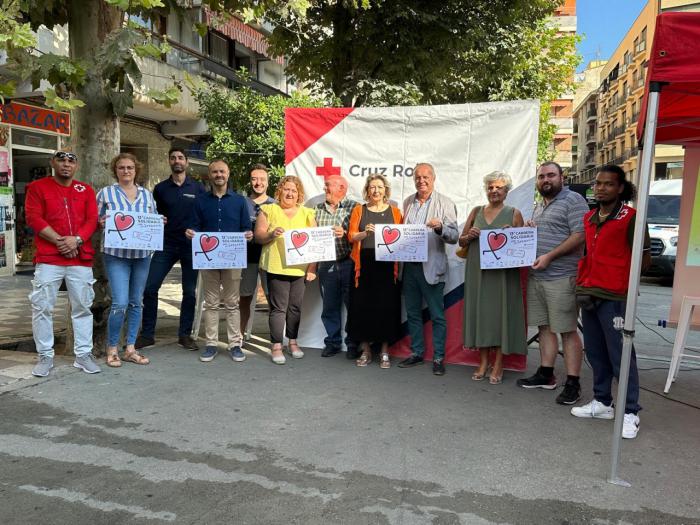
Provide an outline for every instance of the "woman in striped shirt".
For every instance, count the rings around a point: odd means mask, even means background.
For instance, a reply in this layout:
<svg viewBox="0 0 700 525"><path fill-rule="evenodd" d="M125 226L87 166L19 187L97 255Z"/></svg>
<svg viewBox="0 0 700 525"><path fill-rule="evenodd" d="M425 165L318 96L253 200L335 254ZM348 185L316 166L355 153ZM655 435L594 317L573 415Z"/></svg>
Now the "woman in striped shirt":
<svg viewBox="0 0 700 525"><path fill-rule="evenodd" d="M122 360L146 366L150 360L137 352L134 346L141 320L143 294L153 251L103 247L105 269L109 280L112 294L112 302L108 322L107 366L120 367ZM133 154L121 153L111 161L111 169L117 182L100 190L97 196L97 202L100 226L104 228L107 212L129 211L134 212L157 213L156 203L151 192L137 184L142 165ZM126 335L126 350L121 360L117 348L125 318L127 326Z"/></svg>

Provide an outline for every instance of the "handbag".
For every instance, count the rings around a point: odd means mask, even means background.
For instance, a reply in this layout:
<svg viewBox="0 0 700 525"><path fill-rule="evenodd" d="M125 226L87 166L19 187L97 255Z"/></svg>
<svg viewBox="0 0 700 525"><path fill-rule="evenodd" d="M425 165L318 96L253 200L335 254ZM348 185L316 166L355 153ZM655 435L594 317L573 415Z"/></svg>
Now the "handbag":
<svg viewBox="0 0 700 525"><path fill-rule="evenodd" d="M465 259L467 258L468 250L468 245L469 247L468 243L466 246L460 247L460 248L456 250L455 255L460 258ZM473 225L476 214L479 210L477 208L477 212L475 213L474 217L468 227L465 224L465 230L469 231Z"/></svg>

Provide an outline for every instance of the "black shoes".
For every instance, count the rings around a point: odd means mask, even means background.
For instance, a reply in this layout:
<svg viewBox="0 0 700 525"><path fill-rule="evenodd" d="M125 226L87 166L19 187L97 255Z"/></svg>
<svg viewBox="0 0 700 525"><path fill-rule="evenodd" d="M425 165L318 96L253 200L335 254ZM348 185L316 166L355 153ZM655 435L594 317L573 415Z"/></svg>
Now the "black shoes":
<svg viewBox="0 0 700 525"><path fill-rule="evenodd" d="M361 353L358 349L359 348L349 348L346 353L346 358L349 360L355 360L359 358Z"/></svg>
<svg viewBox="0 0 700 525"><path fill-rule="evenodd" d="M555 389L557 385L555 376L553 375L548 377L541 373L540 367L535 374L530 377L517 380L517 385L521 387L530 389L539 388L550 390Z"/></svg>
<svg viewBox="0 0 700 525"><path fill-rule="evenodd" d="M150 337L139 335L136 340L135 343L135 349L140 349L149 347L154 345L155 341L153 337Z"/></svg>
<svg viewBox="0 0 700 525"><path fill-rule="evenodd" d="M335 348L327 346L323 349L323 350L321 354L322 357L331 357L335 355L341 351L341 349L339 348Z"/></svg>
<svg viewBox="0 0 700 525"><path fill-rule="evenodd" d="M435 360L437 361L433 361L433 365L432 370L434 375L439 376L441 376L445 374L446 370L442 360Z"/></svg>
<svg viewBox="0 0 700 525"><path fill-rule="evenodd" d="M200 350L194 338L190 336L181 336L178 340L178 344L184 348L193 351Z"/></svg>
<svg viewBox="0 0 700 525"><path fill-rule="evenodd" d="M399 362L398 367L401 368L407 368L422 364L423 364L423 358L415 355L413 355Z"/></svg>
<svg viewBox="0 0 700 525"><path fill-rule="evenodd" d="M558 395L555 401L559 404L564 405L571 405L576 403L580 399L581 395L581 388L579 382L576 380L567 379L562 392Z"/></svg>

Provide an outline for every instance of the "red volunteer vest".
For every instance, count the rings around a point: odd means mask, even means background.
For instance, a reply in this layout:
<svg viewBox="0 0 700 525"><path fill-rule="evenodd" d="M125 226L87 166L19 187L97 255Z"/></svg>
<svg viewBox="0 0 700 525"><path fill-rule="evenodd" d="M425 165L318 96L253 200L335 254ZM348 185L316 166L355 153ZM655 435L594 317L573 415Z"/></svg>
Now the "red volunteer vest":
<svg viewBox="0 0 700 525"><path fill-rule="evenodd" d="M600 227L590 220L598 210L593 210L587 213L584 218L584 226L586 245L586 253L578 265L577 285L582 287L603 289L615 294L623 295L627 293L632 251L627 239L627 233L630 222L637 212L632 208L623 204L616 216L605 221Z"/></svg>

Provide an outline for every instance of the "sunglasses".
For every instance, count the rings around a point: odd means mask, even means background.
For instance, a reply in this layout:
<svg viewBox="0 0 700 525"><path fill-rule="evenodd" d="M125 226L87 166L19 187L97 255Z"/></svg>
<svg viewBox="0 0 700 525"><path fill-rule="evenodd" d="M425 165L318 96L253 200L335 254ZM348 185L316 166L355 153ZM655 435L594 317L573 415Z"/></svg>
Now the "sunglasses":
<svg viewBox="0 0 700 525"><path fill-rule="evenodd" d="M54 154L53 158L60 160L67 160L73 162L77 162L78 158L76 154L68 152L58 151Z"/></svg>

